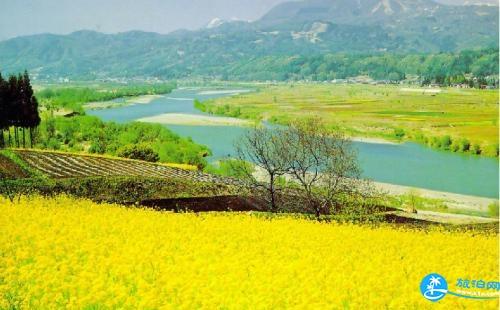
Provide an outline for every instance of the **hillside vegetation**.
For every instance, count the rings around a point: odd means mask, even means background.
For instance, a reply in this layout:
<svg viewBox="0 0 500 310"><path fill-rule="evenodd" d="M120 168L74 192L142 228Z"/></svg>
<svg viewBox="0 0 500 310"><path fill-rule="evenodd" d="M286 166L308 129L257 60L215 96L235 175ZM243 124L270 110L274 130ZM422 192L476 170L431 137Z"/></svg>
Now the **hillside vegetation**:
<svg viewBox="0 0 500 310"><path fill-rule="evenodd" d="M493 90L407 88L394 86L344 85L292 84L286 85L263 87L257 92L213 100L198 104L197 108L210 113L252 119L264 120L277 124L289 124L292 120L314 115L319 117L332 127L339 127L353 136L381 137L392 140L410 140L424 143L432 147L446 150L492 156L498 156L498 92Z"/></svg>
<svg viewBox="0 0 500 310"><path fill-rule="evenodd" d="M202 169L206 164L205 158L210 152L206 147L196 144L189 138L182 138L166 128L159 125L139 123L118 124L111 122L104 122L95 117L85 116L83 104L97 100L109 100L126 96L161 94L170 92L176 87L175 83L141 84L124 85L111 83L93 84L83 83L60 86L47 85L35 87L36 95L33 90L28 73L13 75L4 80L0 73L0 110L2 117L0 121L0 148L11 147L31 147L54 150L65 150L122 156L129 158L194 165Z"/></svg>
<svg viewBox="0 0 500 310"><path fill-rule="evenodd" d="M203 168L206 164L206 156L210 154L210 150L206 147L195 143L189 138L181 137L163 126L156 124L151 124L135 122L122 124L111 122L105 122L94 116L80 116L69 118L48 116L44 118L37 132L37 142L34 146L42 149L92 153L97 154L120 155L130 146L141 145L151 149L157 154L160 162L179 163L194 165Z"/></svg>
<svg viewBox="0 0 500 310"><path fill-rule="evenodd" d="M96 117L85 115L84 104L91 102L143 95L165 94L170 92L176 87L176 83L129 84L100 83L74 83L66 85L59 85L44 84L36 87L35 97L40 101L40 108L41 124L36 128L28 131L34 135L29 135L27 143L21 145L29 145L39 149L58 150L120 156L138 159L147 159L143 155L147 154L148 160L193 165L202 168L207 164L205 158L211 151L206 147L195 143L189 138L183 138L161 125L141 123L131 123L119 124L112 122L105 122ZM17 138L15 127L7 128ZM8 146L17 146L14 142ZM21 146L18 141L17 147Z"/></svg>
<svg viewBox="0 0 500 310"><path fill-rule="evenodd" d="M60 196L55 198L22 197L14 202L0 198L0 253L0 308L80 308L84 309L123 308L252 308L258 305L264 308L358 308L431 309L437 306L421 297L418 287L424 274L436 270L447 277L450 291L456 291L456 279L465 278L474 269L474 277L486 281L496 281L498 274L498 236L479 233L446 231L435 229L424 232L412 229L398 229L384 225L377 227L347 224L326 224L290 217L267 218L248 214L192 214L178 214L126 208L119 205L99 204ZM446 296L438 305L443 309L457 308L498 309L498 299L483 301ZM471 249L481 249L480 254L471 255ZM385 288L373 290L381 285L382 278Z"/></svg>
<svg viewBox="0 0 500 310"><path fill-rule="evenodd" d="M384 80L388 82L406 81L412 83L426 85L434 83L446 86L457 84L462 84L478 88L485 85L498 87L498 50L494 48L476 51L464 51L457 53L418 54L397 54L393 53L371 54L344 53L301 56L275 56L257 57L236 62L221 69L222 78L233 80L258 80L295 81L299 80L326 81L364 76L376 80Z"/></svg>

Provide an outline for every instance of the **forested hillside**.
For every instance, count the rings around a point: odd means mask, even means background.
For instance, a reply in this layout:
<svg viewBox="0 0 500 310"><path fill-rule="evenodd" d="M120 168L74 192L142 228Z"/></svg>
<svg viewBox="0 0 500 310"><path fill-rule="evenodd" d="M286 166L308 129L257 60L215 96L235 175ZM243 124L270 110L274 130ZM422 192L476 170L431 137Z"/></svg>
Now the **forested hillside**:
<svg viewBox="0 0 500 310"><path fill-rule="evenodd" d="M386 54L382 55L356 54L330 54L315 56L303 56L281 57L273 56L257 58L238 62L224 69L222 75L227 79L254 80L307 80L322 81L337 79L344 79L361 75L366 75L375 80L385 80L393 82L408 79L412 77L417 78L416 82L425 84L436 83L447 85L466 83L474 87L474 76L480 85L498 85L498 49L488 49L479 51L465 51L458 53L420 54Z"/></svg>
<svg viewBox="0 0 500 310"><path fill-rule="evenodd" d="M498 46L498 8L489 6L449 6L426 0L412 1L406 0L390 1L368 0L353 1L347 0L327 1L321 0L282 3L256 22L223 21L212 27L195 31L177 31L166 35L136 31L116 34L106 34L89 31L80 31L67 35L44 34L17 38L0 42L0 71L12 74L27 69L35 77L42 79L56 79L63 77L88 80L115 77L157 77L162 79L199 77L249 79L326 79L367 74L377 79L398 80L411 73L439 80L454 76L472 73L482 77L498 72L495 59ZM277 70L272 74L267 73L269 66ZM324 60L323 67L315 64Z"/></svg>

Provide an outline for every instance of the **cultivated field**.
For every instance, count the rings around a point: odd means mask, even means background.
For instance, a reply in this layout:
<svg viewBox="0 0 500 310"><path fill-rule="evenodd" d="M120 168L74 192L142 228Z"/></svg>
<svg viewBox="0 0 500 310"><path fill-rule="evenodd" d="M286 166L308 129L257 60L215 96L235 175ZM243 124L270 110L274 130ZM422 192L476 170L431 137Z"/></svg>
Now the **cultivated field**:
<svg viewBox="0 0 500 310"><path fill-rule="evenodd" d="M252 119L261 119L285 125L292 120L314 115L322 118L328 125L341 127L353 136L378 137L395 140L402 138L422 142L434 147L460 152L480 153L490 156L497 156L498 148L498 90L452 89L423 89L394 86L302 84L301 84L263 87L257 92L205 102L197 107L210 113ZM447 134L451 137L451 142L444 138Z"/></svg>
<svg viewBox="0 0 500 310"><path fill-rule="evenodd" d="M141 161L90 155L78 155L69 153L25 150L18 150L14 152L30 166L38 170L43 174L51 178L69 178L107 176L135 176L157 178L180 178L203 182L226 183L233 181L228 178L222 178L192 170L182 169L174 166L182 167L182 165L177 165L171 166L163 164L158 164Z"/></svg>
<svg viewBox="0 0 500 310"><path fill-rule="evenodd" d="M151 179L162 178L172 180L181 180L185 182L191 182L193 191L188 190L179 196L196 193L196 196L210 196L210 190L206 188L195 189L194 184L212 184L214 189L219 185L236 185L236 187L224 192L216 191L211 194L232 194L241 193L243 183L238 179L203 173L192 169L197 167L175 164L159 164L100 155L88 155L59 152L32 150L13 150L12 153L22 160L22 164L0 155L0 176L6 179L27 178L41 174L52 179L72 179L98 177L139 177L143 179L153 178ZM377 184L384 193L388 189L392 189L392 197L389 201L390 206L404 210L410 200L418 200L417 209L424 211L432 211L463 214L460 218L455 218L449 215L437 213L445 217L435 222L460 224L467 223L483 223L496 222L496 216L489 218L489 206L493 200L438 192L432 193L436 199L428 199L417 196L410 199L404 195L412 189L385 184ZM422 213L417 217L405 212L400 212L400 216L407 217L413 217L425 220L436 221ZM167 197L179 197L169 191ZM161 199L162 195L153 197Z"/></svg>
<svg viewBox="0 0 500 310"><path fill-rule="evenodd" d="M482 301L459 298L449 295L437 303L432 303L422 297L419 286L423 276L435 271L446 277L450 291L457 291L456 282L459 278L498 281L498 236L481 233L443 231L439 229L426 231L401 229L383 225L378 227L347 224L322 223L289 217L264 218L256 215L231 213L221 214L177 214L136 209L62 197L47 199L34 197L12 202L0 197L0 309L192 309L196 308L215 309L373 309L498 309L498 300Z"/></svg>

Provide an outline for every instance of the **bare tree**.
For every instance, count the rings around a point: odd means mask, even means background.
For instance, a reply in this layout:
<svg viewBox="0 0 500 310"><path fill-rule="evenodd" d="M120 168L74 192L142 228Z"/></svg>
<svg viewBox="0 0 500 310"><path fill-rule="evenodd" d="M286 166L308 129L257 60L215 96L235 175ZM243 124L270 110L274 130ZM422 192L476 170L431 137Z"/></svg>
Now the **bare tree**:
<svg viewBox="0 0 500 310"><path fill-rule="evenodd" d="M298 192L303 199L303 203L312 210L318 219L323 214L330 214L340 209L343 202L341 198L350 197L360 194L362 190L360 177L361 173L357 160L357 154L352 145L351 141L344 136L340 131L330 130L316 117L305 121L292 124L287 131L286 144L288 150L283 153L287 154L289 168L288 172L300 186L302 190Z"/></svg>
<svg viewBox="0 0 500 310"><path fill-rule="evenodd" d="M233 162L249 161L255 165L255 170L248 169L248 165L235 166L234 169L245 169L240 175L244 175L249 184L260 197L265 199L269 206L269 211L274 212L283 209L294 211L314 213L319 220L322 216L352 210L353 203L373 193L369 182L361 179L361 174L357 159L357 153L353 147L351 141L339 131L327 128L317 117L300 122L294 122L289 127L271 128L257 128L248 132L236 145L238 160ZM285 178L287 183L281 182Z"/></svg>
<svg viewBox="0 0 500 310"><path fill-rule="evenodd" d="M284 156L283 151L286 150L285 144L287 143L285 139L287 129L283 128L274 128L261 127L248 131L236 144L236 152L238 161L233 161L236 163L243 161L247 161L255 164L255 169L248 169L248 165L237 165L232 169L239 170L239 175L244 175L246 180L256 193L263 193L260 198L264 199L269 206L269 211L274 212L278 211L278 195L281 189L278 185L280 179L289 171L289 162L287 156Z"/></svg>

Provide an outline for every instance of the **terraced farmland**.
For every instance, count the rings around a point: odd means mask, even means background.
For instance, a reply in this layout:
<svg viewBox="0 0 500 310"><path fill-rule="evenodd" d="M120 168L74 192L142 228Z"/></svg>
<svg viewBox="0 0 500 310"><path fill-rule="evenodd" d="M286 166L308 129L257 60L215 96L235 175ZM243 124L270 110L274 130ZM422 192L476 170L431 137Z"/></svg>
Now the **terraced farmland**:
<svg viewBox="0 0 500 310"><path fill-rule="evenodd" d="M134 160L121 159L88 155L81 155L66 153L46 152L26 150L18 150L14 152L28 164L50 178L71 178L86 177L109 176L136 176L158 178L180 178L203 182L221 183L226 184L234 183L235 181L231 179L219 177L195 171L191 171L164 165Z"/></svg>

